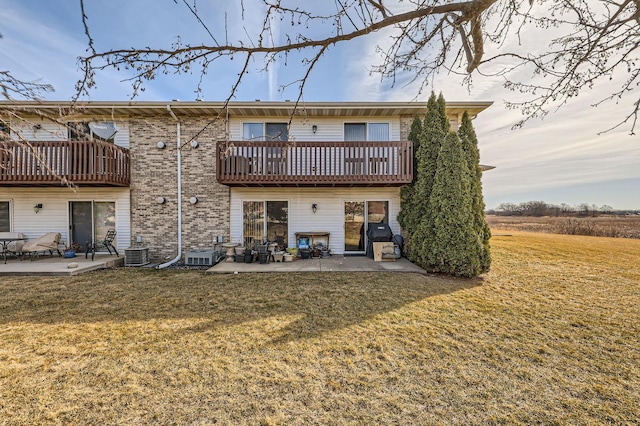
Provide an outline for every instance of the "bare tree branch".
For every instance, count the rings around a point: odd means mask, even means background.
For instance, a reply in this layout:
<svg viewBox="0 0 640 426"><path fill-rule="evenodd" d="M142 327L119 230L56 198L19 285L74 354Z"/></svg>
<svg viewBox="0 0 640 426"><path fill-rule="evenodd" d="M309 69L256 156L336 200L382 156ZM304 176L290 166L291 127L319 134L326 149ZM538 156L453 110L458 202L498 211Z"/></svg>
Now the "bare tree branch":
<svg viewBox="0 0 640 426"><path fill-rule="evenodd" d="M80 0L80 4L81 10L82 21L84 28L85 33L88 39L88 48L91 53L95 55L96 51L94 46L94 42L92 36L91 36L88 24L88 17L86 13L85 14L84 0Z"/></svg>
<svg viewBox="0 0 640 426"><path fill-rule="evenodd" d="M282 0L253 0L251 7L261 4L264 9L263 26L255 30L245 25L243 41L231 44L225 28L225 45L219 45L195 8L181 0L214 40L214 45L184 43L180 40L169 48L156 47L119 49L98 52L94 51L83 6L83 21L89 41L89 55L78 59L84 76L77 84L78 94L87 94L95 84L96 72L109 68L127 70L136 95L143 85L160 73L188 73L198 65L201 77L195 92L200 93L202 78L213 62L240 55L264 61L264 71L280 60L286 61L290 53L307 52L301 78L283 86L294 84L304 87L311 70L327 49L384 30L388 38L376 48L381 62L372 65L371 71L392 81L420 82L420 91L442 70L458 74L475 75L501 75L505 80L505 87L531 96L523 102L506 102L507 107L521 109L526 116L519 125L534 117L542 117L601 80L609 80L615 73L626 72L630 77L612 97L630 96L639 84L638 47L640 43L640 0L603 0L596 2L585 0L539 0L535 2L528 0L404 0L334 0L333 4L313 2L289 2ZM506 50L507 42L515 35L522 45L526 31L556 29L559 36L551 40L546 51L536 51L524 45ZM277 41L271 26L274 20L287 20L292 27ZM484 71L505 60L509 61L501 71ZM234 96L246 66L231 91ZM626 119L635 128L634 111ZM241 0L241 11L244 18L247 0ZM487 52L499 52L486 58ZM530 77L523 77L523 72L530 72Z"/></svg>
<svg viewBox="0 0 640 426"><path fill-rule="evenodd" d="M26 81L16 78L8 71L0 71L0 91L5 99L10 100L18 98L35 100L39 99L47 93L55 91L52 85L40 82L39 80L31 81Z"/></svg>

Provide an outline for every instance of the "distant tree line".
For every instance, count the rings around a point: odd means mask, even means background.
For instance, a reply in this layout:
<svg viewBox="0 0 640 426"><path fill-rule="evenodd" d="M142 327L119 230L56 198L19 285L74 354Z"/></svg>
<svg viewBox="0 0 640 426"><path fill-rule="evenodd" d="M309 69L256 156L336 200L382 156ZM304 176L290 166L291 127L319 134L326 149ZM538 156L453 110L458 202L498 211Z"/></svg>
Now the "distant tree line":
<svg viewBox="0 0 640 426"><path fill-rule="evenodd" d="M522 216L541 217L545 216L564 217L596 217L601 215L622 214L634 214L638 213L637 211L621 210L614 210L612 206L606 205L598 206L594 204L582 203L573 206L568 204L564 203L558 205L547 203L543 201L528 201L517 204L513 203L502 203L495 209L487 210L486 214L501 216Z"/></svg>

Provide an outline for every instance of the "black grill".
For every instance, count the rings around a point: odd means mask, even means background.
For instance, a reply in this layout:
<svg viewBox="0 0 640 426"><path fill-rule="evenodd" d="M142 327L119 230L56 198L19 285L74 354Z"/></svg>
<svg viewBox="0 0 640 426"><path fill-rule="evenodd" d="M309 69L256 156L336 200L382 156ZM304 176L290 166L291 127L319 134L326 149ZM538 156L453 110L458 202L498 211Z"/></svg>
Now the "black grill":
<svg viewBox="0 0 640 426"><path fill-rule="evenodd" d="M366 253L369 257L373 257L373 242L391 242L393 237L393 233L391 229L388 224L382 223L369 223L367 231L367 237L368 241Z"/></svg>

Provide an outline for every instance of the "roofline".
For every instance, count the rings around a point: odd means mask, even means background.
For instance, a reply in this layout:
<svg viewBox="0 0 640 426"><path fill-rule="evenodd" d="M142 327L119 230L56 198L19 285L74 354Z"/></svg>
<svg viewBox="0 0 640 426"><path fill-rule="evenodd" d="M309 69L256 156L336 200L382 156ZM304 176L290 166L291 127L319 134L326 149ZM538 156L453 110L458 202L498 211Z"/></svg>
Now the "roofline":
<svg viewBox="0 0 640 426"><path fill-rule="evenodd" d="M87 101L75 103L72 114L83 115L167 115L167 104L178 115L193 115L217 113L224 108L226 102L188 101ZM301 113L305 112L310 115L329 115L347 111L369 111L377 115L415 115L426 114L426 102L324 102L302 102L297 105L297 111ZM256 115L261 114L290 115L296 102L284 101L257 101L234 101L228 103L229 113L233 115ZM70 113L69 109L73 104L69 101L0 101L0 112L4 109L16 109L24 111L39 111L62 116ZM493 101L454 101L446 103L448 111L461 111L466 110L475 115L492 105Z"/></svg>
<svg viewBox="0 0 640 426"><path fill-rule="evenodd" d="M96 107L101 108L113 106L124 107L166 108L166 105L211 108L222 108L225 103L221 101L184 101L175 100L171 101L80 101L76 102L77 107L82 108ZM382 106L402 108L426 108L426 102L419 102L415 101L405 102L365 101L313 101L309 102L299 102L298 109L307 106L318 108L334 108L338 105L345 108L358 107L369 107ZM73 103L69 101L11 101L4 100L0 102L0 106L17 106L32 107L36 106L45 107L68 107ZM289 108L296 104L290 101L266 101L256 100L254 101L229 101L229 108L261 105L270 108ZM493 104L493 101L446 101L447 106L459 106L487 107Z"/></svg>

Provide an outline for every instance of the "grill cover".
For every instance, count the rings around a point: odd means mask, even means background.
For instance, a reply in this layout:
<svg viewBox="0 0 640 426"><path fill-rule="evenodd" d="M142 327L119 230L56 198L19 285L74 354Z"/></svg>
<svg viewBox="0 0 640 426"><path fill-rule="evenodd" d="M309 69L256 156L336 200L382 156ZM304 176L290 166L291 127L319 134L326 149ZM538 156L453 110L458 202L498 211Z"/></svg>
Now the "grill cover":
<svg viewBox="0 0 640 426"><path fill-rule="evenodd" d="M393 237L393 233L391 229L388 224L382 223L369 223L367 231L367 240L368 240L366 253L369 257L373 257L373 242L391 242Z"/></svg>

